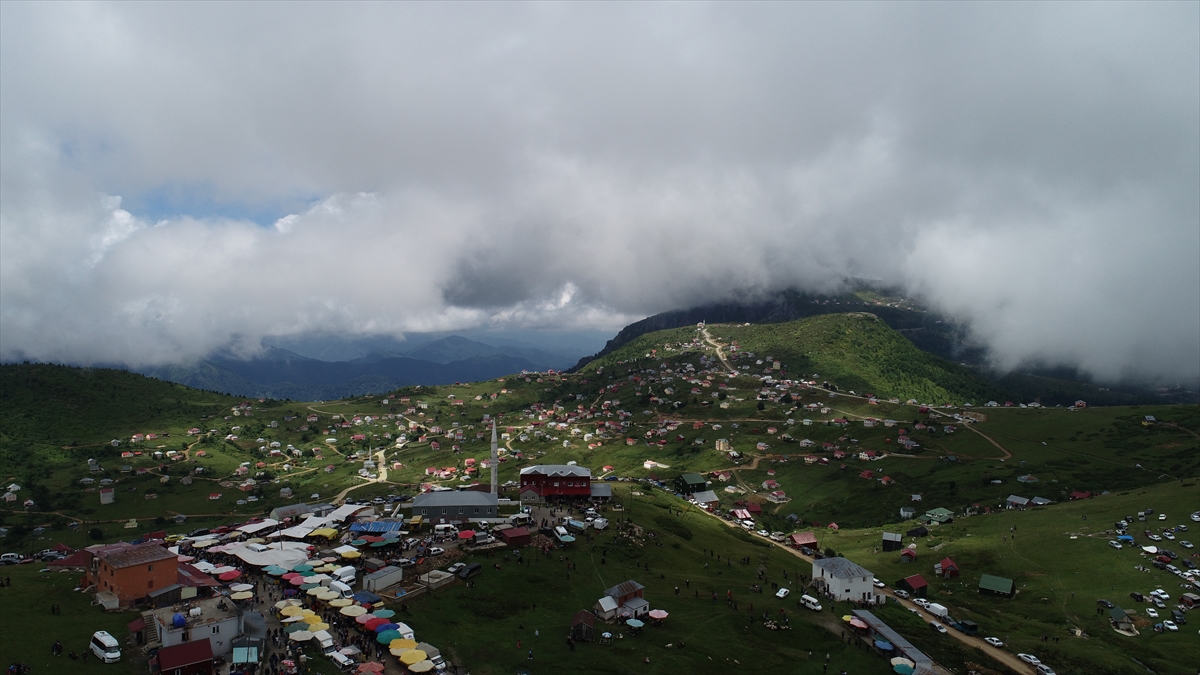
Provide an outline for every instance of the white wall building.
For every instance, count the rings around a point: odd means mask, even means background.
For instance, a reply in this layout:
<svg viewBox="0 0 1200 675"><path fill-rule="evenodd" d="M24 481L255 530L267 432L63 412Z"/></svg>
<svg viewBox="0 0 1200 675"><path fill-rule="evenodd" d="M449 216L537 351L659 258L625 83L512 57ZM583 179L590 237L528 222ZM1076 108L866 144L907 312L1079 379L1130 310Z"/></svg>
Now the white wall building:
<svg viewBox="0 0 1200 675"><path fill-rule="evenodd" d="M813 561L813 579L816 584L823 587L826 595L838 601L864 602L874 604L881 604L885 599L873 585L873 573L845 558L833 557Z"/></svg>

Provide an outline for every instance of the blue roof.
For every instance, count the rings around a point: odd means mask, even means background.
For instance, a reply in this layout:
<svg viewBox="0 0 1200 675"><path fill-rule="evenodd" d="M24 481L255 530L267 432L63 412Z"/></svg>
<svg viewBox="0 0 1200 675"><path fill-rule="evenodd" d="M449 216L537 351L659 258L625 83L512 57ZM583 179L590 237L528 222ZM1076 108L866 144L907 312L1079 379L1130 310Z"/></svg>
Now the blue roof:
<svg viewBox="0 0 1200 675"><path fill-rule="evenodd" d="M351 532L381 533L404 529L404 523L397 521L372 521L363 523L353 523L350 527Z"/></svg>

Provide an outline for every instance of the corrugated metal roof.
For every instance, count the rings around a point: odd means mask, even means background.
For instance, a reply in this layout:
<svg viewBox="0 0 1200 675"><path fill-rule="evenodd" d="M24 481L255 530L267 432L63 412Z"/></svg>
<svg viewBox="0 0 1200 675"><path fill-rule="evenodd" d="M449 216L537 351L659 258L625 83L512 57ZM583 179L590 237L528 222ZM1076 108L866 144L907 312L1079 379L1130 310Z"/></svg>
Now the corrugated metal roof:
<svg viewBox="0 0 1200 675"><path fill-rule="evenodd" d="M526 467L520 470L520 475L539 475L564 477L568 476L591 477L591 472L589 468L572 465L534 465L536 466Z"/></svg>
<svg viewBox="0 0 1200 675"><path fill-rule="evenodd" d="M832 557L814 561L814 567L824 570L827 576L836 578L873 577L873 573L868 570L845 558L837 557Z"/></svg>
<svg viewBox="0 0 1200 675"><path fill-rule="evenodd" d="M477 491L440 491L425 493L417 496L413 501L413 508L463 506L485 506L496 507L498 499L496 495Z"/></svg>

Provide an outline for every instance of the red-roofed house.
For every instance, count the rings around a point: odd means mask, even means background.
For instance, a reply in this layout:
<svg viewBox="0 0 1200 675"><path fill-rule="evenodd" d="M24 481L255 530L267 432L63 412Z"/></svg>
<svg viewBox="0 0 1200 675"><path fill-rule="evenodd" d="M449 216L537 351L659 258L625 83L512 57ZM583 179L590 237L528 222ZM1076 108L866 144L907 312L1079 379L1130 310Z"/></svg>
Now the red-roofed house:
<svg viewBox="0 0 1200 675"><path fill-rule="evenodd" d="M874 472L870 470L865 470L859 473L860 478L867 479L874 479Z"/></svg>
<svg viewBox="0 0 1200 675"><path fill-rule="evenodd" d="M193 641L160 649L156 657L159 665L159 672L163 675L213 675L214 671L213 654L210 639L198 639Z"/></svg>
<svg viewBox="0 0 1200 675"><path fill-rule="evenodd" d="M1072 491L1070 494L1070 499L1073 500L1087 499L1091 497L1091 493L1088 491Z"/></svg>
<svg viewBox="0 0 1200 675"><path fill-rule="evenodd" d="M927 597L928 583L918 574L900 580L896 585L900 588L907 590L916 597Z"/></svg>
<svg viewBox="0 0 1200 675"><path fill-rule="evenodd" d="M959 576L959 569L956 563L948 557L946 557L934 566L935 575L939 576L945 579L955 578Z"/></svg>
<svg viewBox="0 0 1200 675"><path fill-rule="evenodd" d="M803 547L815 548L817 545L817 540L814 533L810 532L802 532L800 533L794 533L790 535L790 544L796 548Z"/></svg>
<svg viewBox="0 0 1200 675"><path fill-rule="evenodd" d="M900 553L901 562L904 563L914 562L917 557L916 551L913 549L906 548Z"/></svg>

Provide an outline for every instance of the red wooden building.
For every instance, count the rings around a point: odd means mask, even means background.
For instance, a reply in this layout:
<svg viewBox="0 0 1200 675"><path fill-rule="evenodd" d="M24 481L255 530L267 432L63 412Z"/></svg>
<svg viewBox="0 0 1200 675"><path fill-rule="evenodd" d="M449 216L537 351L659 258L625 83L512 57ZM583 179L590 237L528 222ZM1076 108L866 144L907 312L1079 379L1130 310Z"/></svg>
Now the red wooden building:
<svg viewBox="0 0 1200 675"><path fill-rule="evenodd" d="M520 469L520 485L522 493L529 488L535 488L542 499L563 498L591 498L591 472L588 468L571 465L537 465Z"/></svg>
<svg viewBox="0 0 1200 675"><path fill-rule="evenodd" d="M214 669L212 647L209 639L198 639L177 645L160 649L157 655L159 671L162 675L213 675Z"/></svg>

